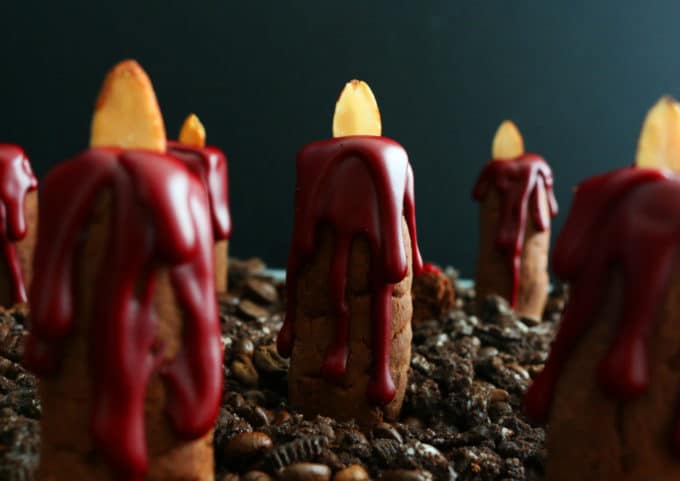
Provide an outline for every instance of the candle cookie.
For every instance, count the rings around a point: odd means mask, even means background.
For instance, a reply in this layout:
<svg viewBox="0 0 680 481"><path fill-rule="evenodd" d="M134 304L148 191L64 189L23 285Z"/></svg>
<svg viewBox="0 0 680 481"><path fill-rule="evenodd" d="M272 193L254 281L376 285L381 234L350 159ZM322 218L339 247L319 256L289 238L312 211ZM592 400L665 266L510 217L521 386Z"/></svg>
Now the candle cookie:
<svg viewBox="0 0 680 481"><path fill-rule="evenodd" d="M550 219L557 214L557 204L552 190L553 182L552 171L546 162L538 154L525 153L522 138L516 126L509 120L500 125L493 142L492 159L483 169L473 191L473 198L480 203L480 231L479 252L475 280L475 288L479 308L490 293L505 297L520 316L541 320L548 295L549 281L547 269L550 238Z"/></svg>
<svg viewBox="0 0 680 481"><path fill-rule="evenodd" d="M422 265L417 245L412 171L405 150L393 140L380 136L381 126L377 104L367 84L354 80L345 87L336 106L333 129L335 138L306 145L298 154L294 230L287 272L287 315L278 339L279 353L291 357L289 376L289 395L291 403L308 415L324 414L340 419L356 419L360 424L369 425L398 415L405 391L411 351L412 278Z"/></svg>
<svg viewBox="0 0 680 481"><path fill-rule="evenodd" d="M228 240L231 234L231 218L228 197L228 163L225 154L217 148L212 146L206 146L206 131L199 118L194 114L190 114L185 120L179 134L178 141L168 141L167 152L183 161L200 179L209 197L213 231L215 239L214 258L215 284L218 294L227 292L228 262Z"/></svg>
<svg viewBox="0 0 680 481"><path fill-rule="evenodd" d="M38 183L34 175L28 157L20 146L9 144L0 144L0 212L2 212L0 226L0 241L3 245L0 263L0 306L10 307L16 303L27 303L27 292L32 279L31 265L36 242L38 207L37 189Z"/></svg>
<svg viewBox="0 0 680 481"><path fill-rule="evenodd" d="M680 430L677 393L680 386L678 363L680 296L680 269L678 265L678 249L680 245L680 176L666 167L680 168L680 108L672 99L664 98L649 112L641 133L636 165L587 179L579 185L565 226L556 242L553 261L555 274L570 283L570 296L564 317L544 368L526 394L526 411L535 421L549 421L547 444L547 481L611 481L668 480L680 478Z"/></svg>
<svg viewBox="0 0 680 481"><path fill-rule="evenodd" d="M148 76L135 61L125 61L114 67L108 75L96 105L92 126L91 148L54 168L44 180L40 194L41 207L34 267L34 279L29 295L31 309L30 328L24 363L41 376L42 432L41 461L38 480L213 481L212 429L222 396L222 354L213 269L213 236L209 200L201 182L178 160L166 154L166 139L161 114Z"/></svg>

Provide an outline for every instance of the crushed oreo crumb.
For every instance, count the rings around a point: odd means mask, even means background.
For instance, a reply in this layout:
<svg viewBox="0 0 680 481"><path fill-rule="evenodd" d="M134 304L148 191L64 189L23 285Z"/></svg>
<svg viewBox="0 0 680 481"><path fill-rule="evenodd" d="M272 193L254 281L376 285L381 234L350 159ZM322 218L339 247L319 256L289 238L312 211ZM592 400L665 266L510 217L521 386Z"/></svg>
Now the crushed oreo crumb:
<svg viewBox="0 0 680 481"><path fill-rule="evenodd" d="M460 287L455 270L444 270L455 291L455 301L435 318L422 320L414 329L411 368L402 415L398 422L385 422L364 433L354 422L338 422L328 417L304 418L287 404L287 361L276 354L275 337L283 322L284 284L267 276L264 264L258 259L230 261L229 294L219 298L224 356L225 394L214 432L216 480L283 479L339 479L365 470L375 480L382 480L536 481L542 478L545 460L544 429L530 425L521 411L521 399L533 376L541 370L568 294L564 287L556 284L546 307L543 322L519 318L502 298L490 296L478 316L473 314L474 290ZM26 309L0 311L0 481L33 481L38 461L40 406L35 378L20 365L25 333ZM432 314L432 299L423 299Z"/></svg>

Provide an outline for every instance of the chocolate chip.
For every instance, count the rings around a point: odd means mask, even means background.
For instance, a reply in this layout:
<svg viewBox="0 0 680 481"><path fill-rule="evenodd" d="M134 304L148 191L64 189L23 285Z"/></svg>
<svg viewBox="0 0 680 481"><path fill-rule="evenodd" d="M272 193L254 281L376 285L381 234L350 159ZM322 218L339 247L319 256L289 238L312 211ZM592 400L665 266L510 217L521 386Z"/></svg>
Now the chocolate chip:
<svg viewBox="0 0 680 481"><path fill-rule="evenodd" d="M331 477L331 471L329 467L323 464L309 463L294 463L283 469L278 476L279 480L284 481L329 481Z"/></svg>

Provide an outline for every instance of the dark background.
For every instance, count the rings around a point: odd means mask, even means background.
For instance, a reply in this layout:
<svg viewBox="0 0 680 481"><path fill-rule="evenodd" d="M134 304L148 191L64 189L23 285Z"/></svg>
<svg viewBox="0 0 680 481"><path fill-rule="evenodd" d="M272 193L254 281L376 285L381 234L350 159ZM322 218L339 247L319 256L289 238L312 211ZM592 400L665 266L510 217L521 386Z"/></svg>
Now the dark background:
<svg viewBox="0 0 680 481"><path fill-rule="evenodd" d="M109 1L45 2L0 0L0 140L23 144L39 175L87 145L92 104L107 69L119 60L133 56L143 64L154 82L170 136L175 136L185 114L194 110L206 124L209 142L223 148L230 159L231 201L235 227L231 252L238 256L260 255L272 265L284 266L291 231L295 152L305 143L330 136L332 114L336 97L346 81L354 77L367 80L376 94L383 116L384 133L404 144L415 170L419 236L425 258L459 266L468 277L473 272L477 238L477 207L470 199L471 186L489 154L493 132L504 117L517 121L529 150L542 153L554 167L557 194L562 210L555 224L559 230L570 204L572 187L584 177L633 162L638 133L644 114L662 93L680 93L680 2L498 1L256 1Z"/></svg>

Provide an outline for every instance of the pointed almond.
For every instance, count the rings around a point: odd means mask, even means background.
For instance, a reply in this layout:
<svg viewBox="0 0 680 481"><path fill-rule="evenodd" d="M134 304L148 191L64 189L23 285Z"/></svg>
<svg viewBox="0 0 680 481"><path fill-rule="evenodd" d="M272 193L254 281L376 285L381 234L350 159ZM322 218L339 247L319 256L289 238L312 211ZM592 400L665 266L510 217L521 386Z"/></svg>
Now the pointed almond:
<svg viewBox="0 0 680 481"><path fill-rule="evenodd" d="M667 168L680 173L680 106L673 98L666 96L658 101L648 113L644 122L639 139L636 160L637 167L660 168Z"/></svg>
<svg viewBox="0 0 680 481"><path fill-rule="evenodd" d="M140 65L135 60L126 60L113 67L106 76L96 103L91 128L90 146L114 146L133 149L137 148L164 152L166 148L166 135L162 116L151 81Z"/></svg>
<svg viewBox="0 0 680 481"><path fill-rule="evenodd" d="M524 144L522 136L516 125L511 120L504 120L498 128L493 139L492 150L492 159L497 160L512 160L524 154Z"/></svg>
<svg viewBox="0 0 680 481"><path fill-rule="evenodd" d="M333 119L333 137L339 137L357 135L381 135L382 130L380 112L374 95L366 82L354 79L346 84L337 101Z"/></svg>
<svg viewBox="0 0 680 481"><path fill-rule="evenodd" d="M192 112L185 120L181 128L178 139L181 144L200 148L205 147L206 139L206 131L200 119Z"/></svg>

